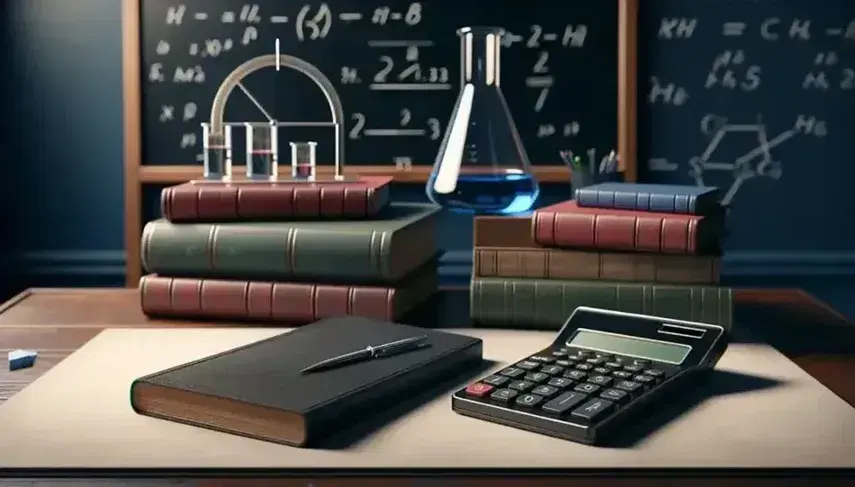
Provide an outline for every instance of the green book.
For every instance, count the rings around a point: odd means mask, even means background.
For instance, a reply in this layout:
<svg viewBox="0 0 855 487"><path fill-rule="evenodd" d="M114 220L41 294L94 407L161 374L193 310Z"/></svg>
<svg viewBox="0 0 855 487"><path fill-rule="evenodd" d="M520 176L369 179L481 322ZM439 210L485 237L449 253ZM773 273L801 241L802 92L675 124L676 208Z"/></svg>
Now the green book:
<svg viewBox="0 0 855 487"><path fill-rule="evenodd" d="M148 222L143 231L141 249L143 265L148 272L173 277L193 277L254 280L319 281L345 284L394 283L434 257L438 251L434 236L439 207L417 204L393 204L370 220L347 221L238 222L234 223L172 223L164 219Z"/></svg>
<svg viewBox="0 0 855 487"><path fill-rule="evenodd" d="M665 317L684 320L717 324L727 327L732 325L732 293L730 288L722 287L565 280L519 279L476 277L471 282L470 309L471 318L478 324L485 326L539 329L559 329L577 307L584 306Z"/></svg>

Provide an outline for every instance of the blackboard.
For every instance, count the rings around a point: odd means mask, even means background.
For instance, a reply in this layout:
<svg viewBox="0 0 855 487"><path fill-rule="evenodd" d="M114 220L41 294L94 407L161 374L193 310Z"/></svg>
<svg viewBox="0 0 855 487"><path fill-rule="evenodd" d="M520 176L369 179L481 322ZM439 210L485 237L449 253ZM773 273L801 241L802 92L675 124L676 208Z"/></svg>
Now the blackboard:
<svg viewBox="0 0 855 487"><path fill-rule="evenodd" d="M496 25L509 32L502 53L502 89L533 165L560 165L559 150L568 149L583 153L592 148L603 154L617 146L618 102L618 0L577 0L570 2L503 0L366 1L346 0L311 1L258 0L248 3L225 0L141 0L140 11L142 165L200 165L202 147L200 123L209 119L214 94L227 75L248 59L275 53L277 38L280 53L298 57L317 67L334 85L344 108L345 153L347 166L379 166L401 170L431 166L459 90L459 41L455 30L466 25ZM313 81L297 71L272 67L251 73L241 82L273 119L291 122L330 122L328 103ZM330 127L289 127L281 139L318 141L318 164L332 164L334 135ZM265 116L242 92L235 90L224 109L226 122L265 121ZM242 163L243 129L233 128L236 165Z"/></svg>
<svg viewBox="0 0 855 487"><path fill-rule="evenodd" d="M639 11L638 98L639 180L721 186L731 207L729 247L746 250L789 251L852 249L855 236L852 225L842 224L855 214L855 201L852 197L855 166L852 162L855 145L855 2L838 0L647 0Z"/></svg>

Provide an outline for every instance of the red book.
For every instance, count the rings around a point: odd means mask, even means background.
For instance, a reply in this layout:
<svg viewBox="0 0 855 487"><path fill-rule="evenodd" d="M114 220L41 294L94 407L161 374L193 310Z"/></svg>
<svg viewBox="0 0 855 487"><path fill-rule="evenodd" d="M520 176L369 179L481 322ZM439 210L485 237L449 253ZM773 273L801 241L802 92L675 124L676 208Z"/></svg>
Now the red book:
<svg viewBox="0 0 855 487"><path fill-rule="evenodd" d="M535 241L540 245L551 247L622 251L649 252L665 254L698 254L719 253L723 234L723 220L716 216L707 217L695 215L643 212L636 211L581 207L571 200L537 210L533 216L532 230Z"/></svg>
<svg viewBox="0 0 855 487"><path fill-rule="evenodd" d="M392 287L268 282L187 278L173 278L150 275L140 278L141 308L146 315L191 319L205 319L273 321L296 325L308 324L323 318L339 316L356 316L395 321L432 296L437 290L436 269L430 269Z"/></svg>
<svg viewBox="0 0 855 487"><path fill-rule="evenodd" d="M365 218L375 215L389 203L389 187L392 177L362 177L352 182L321 182L313 183L236 181L232 182L190 182L164 189L161 194L161 210L164 218L176 222L190 222L303 218Z"/></svg>

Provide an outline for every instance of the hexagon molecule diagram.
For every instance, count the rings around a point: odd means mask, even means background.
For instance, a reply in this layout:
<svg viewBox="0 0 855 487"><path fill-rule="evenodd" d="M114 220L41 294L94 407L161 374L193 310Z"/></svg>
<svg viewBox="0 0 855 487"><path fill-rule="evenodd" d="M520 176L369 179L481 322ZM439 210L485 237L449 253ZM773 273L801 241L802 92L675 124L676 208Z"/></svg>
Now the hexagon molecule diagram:
<svg viewBox="0 0 855 487"><path fill-rule="evenodd" d="M757 176L778 179L782 176L781 162L772 159L771 149L796 134L796 130L787 130L770 141L767 136L766 127L759 115L755 124L732 124L724 117L709 115L702 120L702 131L710 135L710 141L701 155L691 158L689 162L690 174L698 185L703 186L705 173L709 171L720 172L730 172L733 181L721 200L723 205L729 205L737 192L746 181ZM716 160L716 151L725 139L727 135L736 133L755 133L757 140L757 145L746 153L729 162Z"/></svg>

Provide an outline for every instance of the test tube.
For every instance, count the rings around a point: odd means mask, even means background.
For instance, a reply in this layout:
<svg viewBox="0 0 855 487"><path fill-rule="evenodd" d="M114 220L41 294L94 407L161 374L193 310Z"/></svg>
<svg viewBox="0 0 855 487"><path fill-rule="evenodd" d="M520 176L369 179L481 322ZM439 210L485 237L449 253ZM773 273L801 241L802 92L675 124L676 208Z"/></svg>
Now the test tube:
<svg viewBox="0 0 855 487"><path fill-rule="evenodd" d="M275 122L270 122L269 124L245 123L246 134L247 168L247 179L271 181L276 180L278 175L278 128Z"/></svg>
<svg viewBox="0 0 855 487"><path fill-rule="evenodd" d="M308 142L290 142L291 152L291 175L292 179L314 181L316 174L316 152L317 142L312 141Z"/></svg>
<svg viewBox="0 0 855 487"><path fill-rule="evenodd" d="M204 164L203 175L204 179L215 181L229 180L231 176L232 153L231 134L231 126L225 126L222 134L212 134L210 124L208 123L202 123L203 157Z"/></svg>

